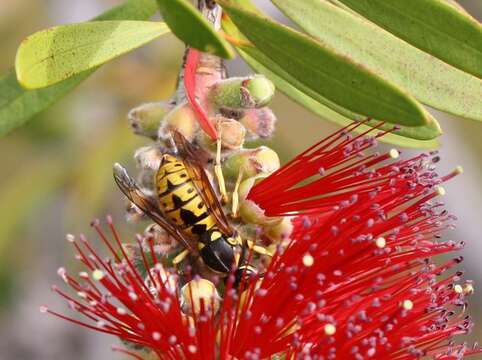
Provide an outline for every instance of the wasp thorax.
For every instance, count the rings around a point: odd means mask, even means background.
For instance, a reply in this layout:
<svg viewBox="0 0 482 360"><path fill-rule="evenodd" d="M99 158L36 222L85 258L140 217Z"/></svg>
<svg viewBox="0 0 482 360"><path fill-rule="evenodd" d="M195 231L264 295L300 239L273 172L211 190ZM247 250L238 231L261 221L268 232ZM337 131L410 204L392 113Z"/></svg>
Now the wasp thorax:
<svg viewBox="0 0 482 360"><path fill-rule="evenodd" d="M280 161L276 152L266 146L262 146L255 149L244 150L232 156L223 163L223 170L226 177L232 179L236 179L240 171L243 171L243 177L246 178L255 176L261 174L268 174L280 168Z"/></svg>
<svg viewBox="0 0 482 360"><path fill-rule="evenodd" d="M131 110L128 115L129 123L135 134L149 137L155 139L158 135L158 129L163 118L168 112L172 110L173 105L163 102L152 102L143 104Z"/></svg>
<svg viewBox="0 0 482 360"><path fill-rule="evenodd" d="M192 141L199 127L195 114L191 107L185 102L183 102L170 111L165 117L159 129L158 135L159 139L166 141L171 139L172 130L176 130L180 132L188 141Z"/></svg>
<svg viewBox="0 0 482 360"><path fill-rule="evenodd" d="M198 315L202 313L211 314L216 314L219 309L221 299L215 286L210 280L199 278L190 281L181 288L181 306L184 313L190 315L194 314Z"/></svg>
<svg viewBox="0 0 482 360"><path fill-rule="evenodd" d="M271 109L264 107L263 108L246 110L243 115L239 120L243 124L247 131L247 140L255 140L259 138L265 139L271 137L275 131L276 117Z"/></svg>
<svg viewBox="0 0 482 360"><path fill-rule="evenodd" d="M218 107L237 109L241 109L258 108L267 105L274 95L275 88L272 82L263 75L256 75L251 77L235 78L231 78L220 81L213 85L210 90L210 100Z"/></svg>

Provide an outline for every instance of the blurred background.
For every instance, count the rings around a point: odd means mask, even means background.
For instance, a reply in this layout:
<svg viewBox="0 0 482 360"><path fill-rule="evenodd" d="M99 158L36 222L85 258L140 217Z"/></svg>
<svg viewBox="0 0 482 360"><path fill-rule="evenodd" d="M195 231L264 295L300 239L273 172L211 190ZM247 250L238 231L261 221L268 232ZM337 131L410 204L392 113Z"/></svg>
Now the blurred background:
<svg viewBox="0 0 482 360"><path fill-rule="evenodd" d="M83 232L92 236L89 221L112 213L122 233L133 234L136 229L124 224L122 197L112 181L111 166L117 160L132 167L133 150L148 142L129 132L126 116L129 109L143 102L168 99L173 92L184 46L170 34L100 69L87 81L50 109L0 141L0 360L113 359L122 358L110 351L110 345L116 343L116 339L96 334L39 313L39 306L45 304L57 309L65 309L64 304L50 292L50 285L59 282L56 272L59 266L72 264L72 253L62 234ZM476 291L472 297L470 311L476 322L470 341L482 339L482 299L477 284L482 284L482 241L481 237L482 191L480 184L482 180L482 124L434 112L445 130L442 142L440 172L448 172L458 164L464 167L465 173L447 185L448 194L445 199L448 209L459 217L458 228L445 236L455 240L468 242L464 252L466 277L476 281ZM112 0L0 0L0 74L7 72L14 62L16 48L22 39L33 32L54 25L87 20L119 2ZM271 106L279 118L276 134L271 144L285 160L333 130L335 126L314 116L279 93ZM482 19L482 2L478 0L459 1L478 19ZM229 63L230 74L246 74L249 70L239 59ZM281 17L266 0L256 1L275 16Z"/></svg>

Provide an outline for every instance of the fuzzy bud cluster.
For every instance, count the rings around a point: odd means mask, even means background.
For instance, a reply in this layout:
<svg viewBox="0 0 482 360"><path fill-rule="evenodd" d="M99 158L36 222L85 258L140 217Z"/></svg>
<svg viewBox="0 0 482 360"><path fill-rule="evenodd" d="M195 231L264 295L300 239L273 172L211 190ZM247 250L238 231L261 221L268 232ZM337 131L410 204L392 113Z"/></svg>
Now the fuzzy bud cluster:
<svg viewBox="0 0 482 360"><path fill-rule="evenodd" d="M284 221L278 217L274 219L265 217L262 210L245 198L250 188L255 182L279 169L280 161L276 151L264 145L253 148L250 143L258 139L266 140L271 138L275 130L276 118L273 112L268 106L274 95L275 88L271 81L262 75L227 78L225 70L220 59L209 54L202 54L196 69L196 97L206 112L210 121L217 130L222 144L221 153L222 171L226 181L227 191L230 195L237 187L239 192L239 209L235 216L237 225L242 227L247 224L247 231L253 231L253 224L256 232L267 235L264 238L267 243L278 243L289 238L291 224L288 218ZM148 193L155 195L155 174L160 165L162 154L175 151L172 146L172 131L178 131L189 141L206 150L212 157L211 162L215 161L217 142L204 132L199 124L198 115L184 95L186 91L180 83L181 88L170 101L144 104L130 111L128 118L134 133L155 140L151 144L137 150L135 156L139 171L138 181ZM233 204L229 203L225 206L228 214ZM138 216L132 218L137 221Z"/></svg>

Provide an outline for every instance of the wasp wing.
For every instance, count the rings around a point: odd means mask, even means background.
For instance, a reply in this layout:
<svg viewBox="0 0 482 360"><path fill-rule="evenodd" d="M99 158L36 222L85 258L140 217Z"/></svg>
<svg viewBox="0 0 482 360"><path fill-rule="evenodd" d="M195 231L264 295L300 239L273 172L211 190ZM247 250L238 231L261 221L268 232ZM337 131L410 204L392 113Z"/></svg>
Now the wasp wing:
<svg viewBox="0 0 482 360"><path fill-rule="evenodd" d="M196 147L186 140L186 139L179 131L173 131L173 138L179 154L183 161L187 172L199 194L210 212L216 220L218 226L223 233L230 236L234 233L234 230L227 219L223 209L213 188L211 183L204 170L204 162L202 160L207 156L204 150Z"/></svg>
<svg viewBox="0 0 482 360"><path fill-rule="evenodd" d="M143 211L149 217L166 231L175 239L186 247L192 254L197 256L198 252L194 246L195 240L190 238L174 225L164 218L156 203L140 189L134 179L131 178L126 169L116 162L113 168L114 177L115 181L120 189L128 199Z"/></svg>

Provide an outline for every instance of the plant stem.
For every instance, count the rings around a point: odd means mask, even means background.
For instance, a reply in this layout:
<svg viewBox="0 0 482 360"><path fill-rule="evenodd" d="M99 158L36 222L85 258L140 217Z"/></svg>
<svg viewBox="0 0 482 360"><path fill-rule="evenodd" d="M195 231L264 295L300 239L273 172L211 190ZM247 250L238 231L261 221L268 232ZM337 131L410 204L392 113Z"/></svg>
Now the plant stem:
<svg viewBox="0 0 482 360"><path fill-rule="evenodd" d="M221 28L222 8L213 1L211 0L198 0L198 9L207 20L212 23L215 30L219 31ZM222 58L209 54L203 53L200 59L199 66L205 69L212 69L212 72L220 74L220 78L226 78L226 72ZM184 85L184 72L186 56L188 49L186 46L183 63L179 73L176 93L171 103L175 104L179 104L186 101L186 97Z"/></svg>

